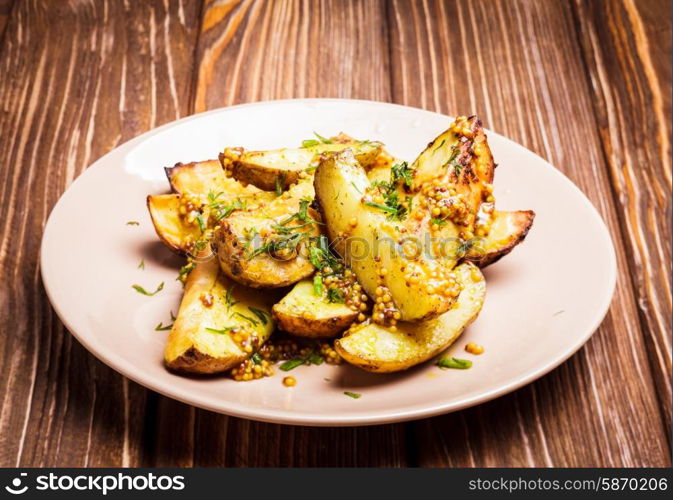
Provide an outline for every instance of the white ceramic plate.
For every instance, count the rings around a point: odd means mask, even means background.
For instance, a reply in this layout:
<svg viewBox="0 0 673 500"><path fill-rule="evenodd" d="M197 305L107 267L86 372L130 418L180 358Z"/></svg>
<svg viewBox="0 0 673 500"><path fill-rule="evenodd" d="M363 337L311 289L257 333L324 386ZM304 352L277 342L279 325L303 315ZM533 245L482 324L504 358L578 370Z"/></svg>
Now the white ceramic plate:
<svg viewBox="0 0 673 500"><path fill-rule="evenodd" d="M43 236L41 262L44 285L57 314L76 338L95 356L130 379L167 396L209 410L264 421L311 425L347 425L376 424L426 417L471 406L500 396L536 379L563 362L587 341L607 312L615 286L616 270L614 249L604 223L591 203L566 177L540 157L500 135L487 133L498 166L495 180L497 205L500 210L533 209L538 214L526 241L505 258L486 270L487 299L480 315L448 352L475 361L470 370L440 370L430 362L407 372L389 375L371 374L347 365L299 367L292 372L299 382L295 388L284 388L281 375L243 384L226 378L186 378L168 372L162 364L166 332L154 331L158 322L170 323L169 311L177 311L182 287L175 279L181 260L159 244L145 206L146 194L168 192L163 167L184 162L214 158L227 145L258 149L297 146L315 131L327 136L343 131L355 137L383 141L395 156L411 160L451 122L448 116L396 105L365 101L321 99L264 102L216 110L179 120L139 136L101 158L73 183L52 211ZM140 295L130 285L139 284L152 291L161 281L167 283L163 291L152 297ZM485 345L485 354L474 357L463 350L467 340ZM344 390L363 394L359 400L344 396ZM126 225L127 221L140 221L140 226ZM137 268L142 259L146 269Z"/></svg>

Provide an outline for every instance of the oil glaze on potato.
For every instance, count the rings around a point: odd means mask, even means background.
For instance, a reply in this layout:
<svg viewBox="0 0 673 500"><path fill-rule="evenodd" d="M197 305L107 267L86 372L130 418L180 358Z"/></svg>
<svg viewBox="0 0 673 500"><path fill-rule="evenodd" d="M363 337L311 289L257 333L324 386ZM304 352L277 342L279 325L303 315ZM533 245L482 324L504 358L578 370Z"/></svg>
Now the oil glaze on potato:
<svg viewBox="0 0 673 500"><path fill-rule="evenodd" d="M367 371L384 373L405 370L434 357L449 347L478 315L483 305L486 291L486 286L483 276L477 267L469 262L458 266L455 270L462 288L457 300L449 310L436 318L420 323L399 323L394 331L387 327L372 323L356 325L346 332L343 337L335 342L335 348L344 360Z"/></svg>
<svg viewBox="0 0 673 500"><path fill-rule="evenodd" d="M312 279L299 281L288 294L278 303L273 306L273 316L280 329L297 336L317 338L323 338L334 337L351 325L357 317L359 313L342 303L332 303L327 300L326 293L315 295Z"/></svg>
<svg viewBox="0 0 673 500"><path fill-rule="evenodd" d="M253 346L261 346L270 336L274 328L270 306L273 299L265 294L237 285L224 276L215 258L205 262L198 263L188 276L181 304L165 348L165 363L172 370L189 373L206 374L220 373L232 368L251 356L255 349L247 351L244 344L234 341L234 335L237 331L249 336Z"/></svg>

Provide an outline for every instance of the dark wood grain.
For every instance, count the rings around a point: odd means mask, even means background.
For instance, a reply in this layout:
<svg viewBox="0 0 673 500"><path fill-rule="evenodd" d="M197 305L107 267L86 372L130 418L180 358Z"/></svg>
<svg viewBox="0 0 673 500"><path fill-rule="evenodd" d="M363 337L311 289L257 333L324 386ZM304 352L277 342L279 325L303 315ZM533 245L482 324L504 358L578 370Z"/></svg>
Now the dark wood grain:
<svg viewBox="0 0 673 500"><path fill-rule="evenodd" d="M5 29L13 3L13 0L0 0L0 40L1 42Z"/></svg>
<svg viewBox="0 0 673 500"><path fill-rule="evenodd" d="M175 2L16 2L0 50L0 104L0 159L0 205L3 209L0 268L6 278L1 297L0 376L0 463L4 465L137 465L143 463L146 413L153 411L146 404L147 391L119 376L84 350L66 331L51 308L39 279L38 254L42 228L50 209L72 180L99 156L137 134L188 113L191 82L193 49L198 31L200 5ZM162 435L159 442L171 437Z"/></svg>
<svg viewBox="0 0 673 500"><path fill-rule="evenodd" d="M46 2L35 0L0 0L0 206L5 216L1 227L0 268L4 278L0 293L0 465L317 466L670 466L671 383L670 202L671 31L670 4L662 0L581 1L284 0ZM265 424L214 414L165 398L126 380L93 358L70 336L51 309L39 279L38 252L42 227L53 204L77 175L95 159L135 135L187 114L243 102L292 97L347 97L396 102L450 114L479 113L489 128L508 136L549 160L581 187L606 220L617 251L619 277L614 303L603 325L584 348L548 376L508 396L468 410L412 423L360 428L311 428Z"/></svg>
<svg viewBox="0 0 673 500"><path fill-rule="evenodd" d="M671 423L671 351L671 212L671 53L673 36L670 25L660 19L671 19L671 2L655 0L643 1L623 0L618 2L576 2L575 7L591 90L599 134L614 194L617 218L623 230L624 242L628 257L630 277L636 297L659 401L666 422ZM670 439L670 424L666 428Z"/></svg>

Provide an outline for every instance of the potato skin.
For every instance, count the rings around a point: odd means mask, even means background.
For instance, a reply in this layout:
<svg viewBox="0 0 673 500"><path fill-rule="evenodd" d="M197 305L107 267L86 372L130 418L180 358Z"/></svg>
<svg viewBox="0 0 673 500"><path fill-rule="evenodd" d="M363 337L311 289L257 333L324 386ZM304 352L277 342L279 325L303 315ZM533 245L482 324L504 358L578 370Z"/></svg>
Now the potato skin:
<svg viewBox="0 0 673 500"><path fill-rule="evenodd" d="M273 199L273 195L262 191L253 185L246 185L227 175L219 160L208 160L199 162L179 163L172 167L165 167L165 171L173 193L199 195L205 196L210 192L215 194L222 193L218 200L226 199L228 201L232 201L238 197L245 199L254 199L258 202L268 202Z"/></svg>
<svg viewBox="0 0 673 500"><path fill-rule="evenodd" d="M356 325L346 332L342 338L335 341L335 349L345 361L367 371L379 373L385 373L405 370L434 357L449 347L462 333L469 324L476 319L483 305L486 289L484 277L474 264L464 263L456 268L457 276L463 287L458 299L452 308L438 317L423 323L398 323L396 332L386 327L372 323Z"/></svg>
<svg viewBox="0 0 673 500"><path fill-rule="evenodd" d="M255 162L255 158L244 154L241 159L233 162L230 168L231 176L241 182L255 186L264 191L274 191L277 185L284 190L299 180L300 173L305 171L307 167L294 169L276 167L269 165L259 164ZM224 154L220 154L220 161L224 161ZM311 154L307 162L310 163Z"/></svg>
<svg viewBox="0 0 673 500"><path fill-rule="evenodd" d="M338 136L329 143L321 143L311 147L294 149L290 148L266 151L243 151L239 148L228 149L219 155L219 159L224 169L231 173L232 177L244 183L250 184L266 191L275 191L278 187L284 190L296 183L305 172L313 166L317 166L316 162L323 153L339 152L347 148L351 149L360 163L365 166L369 166L375 162L382 149L381 144L375 142L347 141L344 137Z"/></svg>
<svg viewBox="0 0 673 500"><path fill-rule="evenodd" d="M334 337L347 328L357 319L358 312L354 311L344 304L329 303L324 296L314 296L312 280L302 280L278 303L273 306L272 313L280 329L297 336L313 338L329 338Z"/></svg>
<svg viewBox="0 0 673 500"><path fill-rule="evenodd" d="M168 368L176 372L196 374L213 374L223 372L237 365L249 357L253 353L247 352L226 333L215 333L207 329L240 328L255 336L258 340L258 345L263 344L270 336L274 328L270 312L271 297L240 287L235 287L221 272L216 258L198 263L190 273L185 284L185 290L178 313L168 337L165 349L165 363ZM255 317L248 308L253 307L265 313L265 323L260 320L252 324L236 313ZM223 300L229 291L236 303L232 305ZM212 296L212 303L208 306L204 298L208 295Z"/></svg>
<svg viewBox="0 0 673 500"><path fill-rule="evenodd" d="M191 347L176 358L166 362L167 367L172 371L185 374L193 374L210 375L225 372L248 358L220 358L211 356L203 353L194 347Z"/></svg>
<svg viewBox="0 0 673 500"><path fill-rule="evenodd" d="M471 249L466 256L465 259L474 263L483 268L494 263L511 252L516 246L523 242L533 224L535 216L535 212L531 210L524 211L504 212L495 212L490 231L482 243L478 248Z"/></svg>

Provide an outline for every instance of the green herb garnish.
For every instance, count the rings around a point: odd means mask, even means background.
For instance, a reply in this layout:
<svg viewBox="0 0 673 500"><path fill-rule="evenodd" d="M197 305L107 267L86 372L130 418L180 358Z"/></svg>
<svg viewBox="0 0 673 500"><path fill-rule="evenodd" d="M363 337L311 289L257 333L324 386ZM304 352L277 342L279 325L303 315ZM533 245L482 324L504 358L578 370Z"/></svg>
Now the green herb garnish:
<svg viewBox="0 0 673 500"><path fill-rule="evenodd" d="M354 399L359 399L362 395L363 394L351 392L349 391L345 391L344 394L345 395L350 397Z"/></svg>
<svg viewBox="0 0 673 500"><path fill-rule="evenodd" d="M391 214L395 214L397 213L397 209L396 208L381 204L367 201L365 205L370 207L375 208L382 210Z"/></svg>
<svg viewBox="0 0 673 500"><path fill-rule="evenodd" d="M315 274L313 280L313 287L314 295L319 296L321 296L323 292L323 285L322 276L319 274Z"/></svg>
<svg viewBox="0 0 673 500"><path fill-rule="evenodd" d="M316 146L320 143L318 140L314 139L308 139L310 140L306 140L302 141L302 147L304 148L308 148Z"/></svg>
<svg viewBox="0 0 673 500"><path fill-rule="evenodd" d="M254 314L258 317L263 325L266 325L268 321L266 312L260 309L250 306L248 306L248 309Z"/></svg>
<svg viewBox="0 0 673 500"><path fill-rule="evenodd" d="M241 200L240 198L236 198L234 202L228 205L224 205L220 203L211 203L210 208L216 209L215 220L219 221L228 216L235 210L243 210L247 209L247 201Z"/></svg>
<svg viewBox="0 0 673 500"><path fill-rule="evenodd" d="M327 296L329 303L344 303L345 301L344 292L338 288L332 287L328 289Z"/></svg>
<svg viewBox="0 0 673 500"><path fill-rule="evenodd" d="M438 218L431 218L430 222L439 226L442 226L446 224L448 222L444 219Z"/></svg>
<svg viewBox="0 0 673 500"><path fill-rule="evenodd" d="M139 269L144 269L145 267L144 259L141 259L141 260L137 267Z"/></svg>
<svg viewBox="0 0 673 500"><path fill-rule="evenodd" d="M413 169L409 167L407 162L402 162L402 163L393 165L391 171L391 180L393 184L401 180L408 187L412 187L413 177Z"/></svg>
<svg viewBox="0 0 673 500"><path fill-rule="evenodd" d="M239 312L235 312L234 315L240 317L240 318L245 320L252 324L255 327L259 325L259 322L256 320Z"/></svg>
<svg viewBox="0 0 673 500"><path fill-rule="evenodd" d="M197 221L199 227L202 232L204 232L206 229L206 225L202 217L202 215L201 213L197 213L197 214L195 217Z"/></svg>
<svg viewBox="0 0 673 500"><path fill-rule="evenodd" d="M211 333L220 334L222 335L227 334L232 331L235 327L225 327L221 329L218 329L207 327L206 326L205 330L211 332Z"/></svg>
<svg viewBox="0 0 673 500"><path fill-rule="evenodd" d="M452 357L446 357L438 359L436 365L441 368L464 369L469 369L472 365L472 361L468 360L460 359Z"/></svg>
<svg viewBox="0 0 673 500"><path fill-rule="evenodd" d="M452 153L447 161L444 166L447 167L453 167L455 172L457 176L461 174L462 166L458 160L459 154L460 152L458 147L454 145L452 148Z"/></svg>
<svg viewBox="0 0 673 500"><path fill-rule="evenodd" d="M137 221L129 221L125 223L127 224L125 225L134 226L138 226L141 224Z"/></svg>
<svg viewBox="0 0 673 500"><path fill-rule="evenodd" d="M459 255L464 255L468 253L470 249L474 246L475 242L473 239L469 239L471 240L461 240L461 242L459 245L457 250Z"/></svg>
<svg viewBox="0 0 673 500"><path fill-rule="evenodd" d="M212 191L209 191L208 195L207 196L210 203L209 206L211 208L215 208L220 205L219 204L216 200L221 196L225 193L224 192L220 192L216 194Z"/></svg>
<svg viewBox="0 0 673 500"><path fill-rule="evenodd" d="M275 191L277 196L281 196L283 193L283 186L284 176L285 175L281 174L275 177Z"/></svg>
<svg viewBox="0 0 673 500"><path fill-rule="evenodd" d="M406 199L408 207L404 207L399 199L399 194L396 187L399 181L403 181L405 186L410 187L413 181L413 169L409 167L407 163L405 162L394 165L391 170L391 177L390 181L374 181L371 186L377 187L380 191L386 203L382 204L369 201L363 202L368 206L382 210L388 213L388 220L403 220L410 211L413 198L408 195Z"/></svg>
<svg viewBox="0 0 673 500"><path fill-rule="evenodd" d="M261 365L263 360L262 356L257 352L255 352L250 358L255 365Z"/></svg>
<svg viewBox="0 0 673 500"><path fill-rule="evenodd" d="M287 249L296 249L299 244L305 239L310 238L310 232L289 232L285 234L276 235L273 239L268 240L261 246L249 254L248 259L251 259L263 253L268 252L272 253Z"/></svg>
<svg viewBox="0 0 673 500"><path fill-rule="evenodd" d="M314 131L314 135L324 144L331 144L332 142L332 140L326 138Z"/></svg>
<svg viewBox="0 0 673 500"><path fill-rule="evenodd" d="M299 220L303 222L315 222L309 217L307 212L308 206L313 200L307 199L300 200L299 210L296 215Z"/></svg>
<svg viewBox="0 0 673 500"><path fill-rule="evenodd" d="M235 285L233 285L228 289L227 289L225 297L225 302L229 310L232 306L233 306L238 303L238 302L234 300L233 296L233 292L235 288Z"/></svg>
<svg viewBox="0 0 673 500"><path fill-rule="evenodd" d="M306 357L306 361L310 364L315 365L320 365L325 361L323 356L318 353L314 352L312 352Z"/></svg>
<svg viewBox="0 0 673 500"><path fill-rule="evenodd" d="M173 326L173 324L167 325L163 325L161 321L155 328L155 331L163 331L170 330Z"/></svg>
<svg viewBox="0 0 673 500"><path fill-rule="evenodd" d="M195 248L200 251L204 250L208 244L208 241L206 240L199 240L195 242Z"/></svg>
<svg viewBox="0 0 673 500"><path fill-rule="evenodd" d="M305 360L301 359L291 359L281 364L279 368L283 371L289 371L295 368L304 364L305 364Z"/></svg>
<svg viewBox="0 0 673 500"><path fill-rule="evenodd" d="M164 285L164 282L161 282L158 286L154 292L149 292L145 290L142 286L136 284L132 285L132 288L136 290L137 292L147 296L152 296L159 292L163 289Z"/></svg>
<svg viewBox="0 0 673 500"><path fill-rule="evenodd" d="M329 243L327 238L324 234L311 240L314 244L309 247L309 260L315 268L320 270L326 267L330 267L333 271L337 272L341 271L342 266L339 260L331 251L329 247Z"/></svg>
<svg viewBox="0 0 673 500"><path fill-rule="evenodd" d="M188 275L195 266L195 262L190 262L185 265L181 267L178 275L176 279L176 280L180 281L184 283L185 280Z"/></svg>

